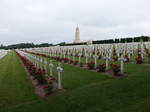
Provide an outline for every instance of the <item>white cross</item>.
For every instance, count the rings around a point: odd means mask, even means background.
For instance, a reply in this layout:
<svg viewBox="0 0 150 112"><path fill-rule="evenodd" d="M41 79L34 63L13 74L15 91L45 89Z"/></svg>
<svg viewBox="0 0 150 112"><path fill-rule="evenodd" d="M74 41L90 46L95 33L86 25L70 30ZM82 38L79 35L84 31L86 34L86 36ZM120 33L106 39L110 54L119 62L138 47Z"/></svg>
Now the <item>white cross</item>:
<svg viewBox="0 0 150 112"><path fill-rule="evenodd" d="M51 60L49 65L50 69L50 76L53 76L53 70L54 64L53 66L52 62Z"/></svg>
<svg viewBox="0 0 150 112"><path fill-rule="evenodd" d="M62 89L61 80L61 74L63 70L63 68L62 68L60 63L59 63L57 68L58 74L58 89Z"/></svg>
<svg viewBox="0 0 150 112"><path fill-rule="evenodd" d="M82 54L80 53L78 54L79 58L79 64L81 62L81 58Z"/></svg>
<svg viewBox="0 0 150 112"><path fill-rule="evenodd" d="M117 60L121 62L121 67L120 65L121 68L120 69L122 74L123 72L124 61L126 61L125 57L124 59L123 56L123 55L120 56L122 57Z"/></svg>
<svg viewBox="0 0 150 112"><path fill-rule="evenodd" d="M97 55L94 56L95 62L95 70L97 66L97 62L98 56Z"/></svg>
<svg viewBox="0 0 150 112"><path fill-rule="evenodd" d="M106 70L108 70L109 69L108 64L109 59L110 61L110 57L107 56L105 57L104 58L106 66Z"/></svg>

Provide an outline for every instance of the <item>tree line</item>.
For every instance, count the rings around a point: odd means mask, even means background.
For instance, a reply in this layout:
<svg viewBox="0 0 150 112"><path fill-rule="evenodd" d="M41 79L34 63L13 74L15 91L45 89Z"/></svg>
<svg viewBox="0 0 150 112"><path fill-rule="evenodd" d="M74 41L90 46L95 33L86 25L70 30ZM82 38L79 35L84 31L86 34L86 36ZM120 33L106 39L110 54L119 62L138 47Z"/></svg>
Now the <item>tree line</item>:
<svg viewBox="0 0 150 112"><path fill-rule="evenodd" d="M18 44L15 44L6 46L2 45L1 44L0 49L7 49L5 50L10 49L16 49L29 48L43 47L46 47L53 46L53 44L45 43L40 44L28 43L22 43Z"/></svg>
<svg viewBox="0 0 150 112"><path fill-rule="evenodd" d="M144 42L148 42L150 39L150 37L148 36L138 36L140 37L135 37L131 38L133 37L123 38L110 39L104 40L100 40L92 41L92 44L106 44L121 43L125 43L138 42L143 41ZM68 44L64 43L58 44L61 46L70 46L73 45L71 46L76 45L85 45L88 43L84 42L82 43L72 43Z"/></svg>
<svg viewBox="0 0 150 112"><path fill-rule="evenodd" d="M119 39L115 39L101 40L93 41L93 44L105 44L109 43L107 44L118 43L125 43L138 42L143 41L144 42L148 42L150 39L150 37L148 36L139 36L141 37L137 37L131 38L132 37L126 38L119 38L121 39L117 38Z"/></svg>
<svg viewBox="0 0 150 112"><path fill-rule="evenodd" d="M55 46L59 46L57 45L62 46L67 46L80 45L84 45L88 44L86 42L76 43L68 43L70 44L63 42L56 44L43 43L39 44L29 43L23 43L10 45L6 46L2 45L1 44L0 49L14 49L29 48L44 47ZM148 42L150 39L150 37L148 36L138 36L140 37L135 37L131 38L133 37L125 38L118 38L114 39L100 40L92 41L92 44L105 44L120 43L125 43L138 42L142 41L144 42Z"/></svg>

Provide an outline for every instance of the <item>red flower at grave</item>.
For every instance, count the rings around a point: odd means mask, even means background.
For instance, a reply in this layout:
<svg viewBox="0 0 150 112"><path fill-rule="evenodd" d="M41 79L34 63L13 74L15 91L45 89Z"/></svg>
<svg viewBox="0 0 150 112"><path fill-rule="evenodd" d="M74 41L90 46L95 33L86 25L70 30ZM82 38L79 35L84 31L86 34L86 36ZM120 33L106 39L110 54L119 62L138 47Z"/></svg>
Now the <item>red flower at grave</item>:
<svg viewBox="0 0 150 112"><path fill-rule="evenodd" d="M74 61L72 60L70 60L70 64L73 64Z"/></svg>
<svg viewBox="0 0 150 112"><path fill-rule="evenodd" d="M89 69L94 69L95 62L94 64L94 62L90 62L88 63L87 64Z"/></svg>
<svg viewBox="0 0 150 112"><path fill-rule="evenodd" d="M50 84L55 80L57 80L53 77L51 76L47 78L47 83Z"/></svg>
<svg viewBox="0 0 150 112"><path fill-rule="evenodd" d="M115 76L116 75L120 75L118 74L120 71L120 66L115 64L110 64L112 70Z"/></svg>
<svg viewBox="0 0 150 112"><path fill-rule="evenodd" d="M65 58L63 59L65 63L69 62L69 59L67 58Z"/></svg>
<svg viewBox="0 0 150 112"><path fill-rule="evenodd" d="M73 64L76 65L80 62L78 61L74 61Z"/></svg>
<svg viewBox="0 0 150 112"><path fill-rule="evenodd" d="M49 87L47 86L49 85L45 85L41 87L44 89Z"/></svg>
<svg viewBox="0 0 150 112"><path fill-rule="evenodd" d="M105 64L99 64L98 68L97 66L98 72L105 72L106 67Z"/></svg>
<svg viewBox="0 0 150 112"><path fill-rule="evenodd" d="M138 56L136 58L136 63L138 64L142 64L143 62L142 58L140 54L138 54Z"/></svg>

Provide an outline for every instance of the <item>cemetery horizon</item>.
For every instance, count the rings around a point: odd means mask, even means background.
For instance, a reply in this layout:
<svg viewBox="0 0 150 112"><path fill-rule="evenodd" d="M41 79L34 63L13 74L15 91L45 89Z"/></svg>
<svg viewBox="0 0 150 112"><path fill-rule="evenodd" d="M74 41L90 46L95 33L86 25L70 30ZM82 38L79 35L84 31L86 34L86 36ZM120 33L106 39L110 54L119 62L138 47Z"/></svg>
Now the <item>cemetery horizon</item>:
<svg viewBox="0 0 150 112"><path fill-rule="evenodd" d="M8 44L9 43L6 44L0 43L0 45L4 46L8 46L20 44L26 44L27 43L32 44L32 43L36 45L45 44L46 43L56 45L62 43L66 42L65 43L67 42L63 41L58 42L60 41L57 42L53 42L53 43L49 41L33 42L35 41L29 42L31 41L21 41L23 42L19 42ZM143 36L150 37L150 35L138 35L134 36L122 37L119 38L119 37L114 38L116 37L112 38L114 37L105 39L91 40L93 41L97 41L106 40L110 40L111 39L112 40L126 38L130 38L139 37ZM73 38L72 41L69 43L73 43Z"/></svg>

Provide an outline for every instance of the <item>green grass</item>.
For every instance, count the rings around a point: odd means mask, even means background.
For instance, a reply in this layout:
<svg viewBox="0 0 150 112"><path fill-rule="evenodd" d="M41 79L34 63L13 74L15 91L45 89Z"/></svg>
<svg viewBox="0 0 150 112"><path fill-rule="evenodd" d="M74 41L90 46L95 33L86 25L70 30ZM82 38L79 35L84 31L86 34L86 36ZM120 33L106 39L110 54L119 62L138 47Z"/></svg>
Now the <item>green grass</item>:
<svg viewBox="0 0 150 112"><path fill-rule="evenodd" d="M0 109L3 108L13 105L15 105L26 102L31 101L37 99L37 97L38 96L34 95L34 90L32 86L30 81L27 78L26 71L25 73L24 69L19 62L18 58L16 57L15 53L9 53L7 56L0 60Z"/></svg>
<svg viewBox="0 0 150 112"><path fill-rule="evenodd" d="M63 65L64 70L62 78L63 78L63 87L65 88L65 92L57 95L50 96L45 99L41 99L35 96L31 84L26 75L23 69L14 53L10 53L9 55L0 61L0 71L3 71L4 73L0 75L0 92L5 92L0 98L0 103L6 106L1 107L1 111L8 112L66 112L150 112L150 95L149 97L150 91L150 67L141 65L131 64L125 64L125 71L128 75L128 76L120 79L116 79L102 75L102 74L86 70L78 67L74 67L70 65L64 64ZM7 98L7 102L3 102L5 97ZM56 68L56 66L57 62L54 62ZM12 85L14 89L10 89ZM56 76L56 69L54 73ZM9 64L13 62L13 65ZM1 80L4 80L2 84ZM8 97L8 93L10 94ZM15 97L12 99L11 97Z"/></svg>
<svg viewBox="0 0 150 112"><path fill-rule="evenodd" d="M130 55L130 62L135 62L136 60L135 59L137 56L137 54L133 54L135 55ZM145 63L149 63L149 59L147 54L144 54L144 57L143 62ZM97 59L97 64L105 63L104 59L102 57L101 59ZM85 57L81 57L80 59L82 60L80 60L82 63L86 63L86 58ZM95 59L93 58L88 58L88 62L95 62ZM79 61L79 58L80 57L75 57L74 55L74 60ZM64 58L64 56L62 55L56 55L59 57ZM73 60L73 56L69 56L69 59ZM45 54L50 56L50 54L46 53ZM66 57L67 58L68 58L67 54ZM93 54L92 56L94 56ZM120 58L119 56L118 58Z"/></svg>

